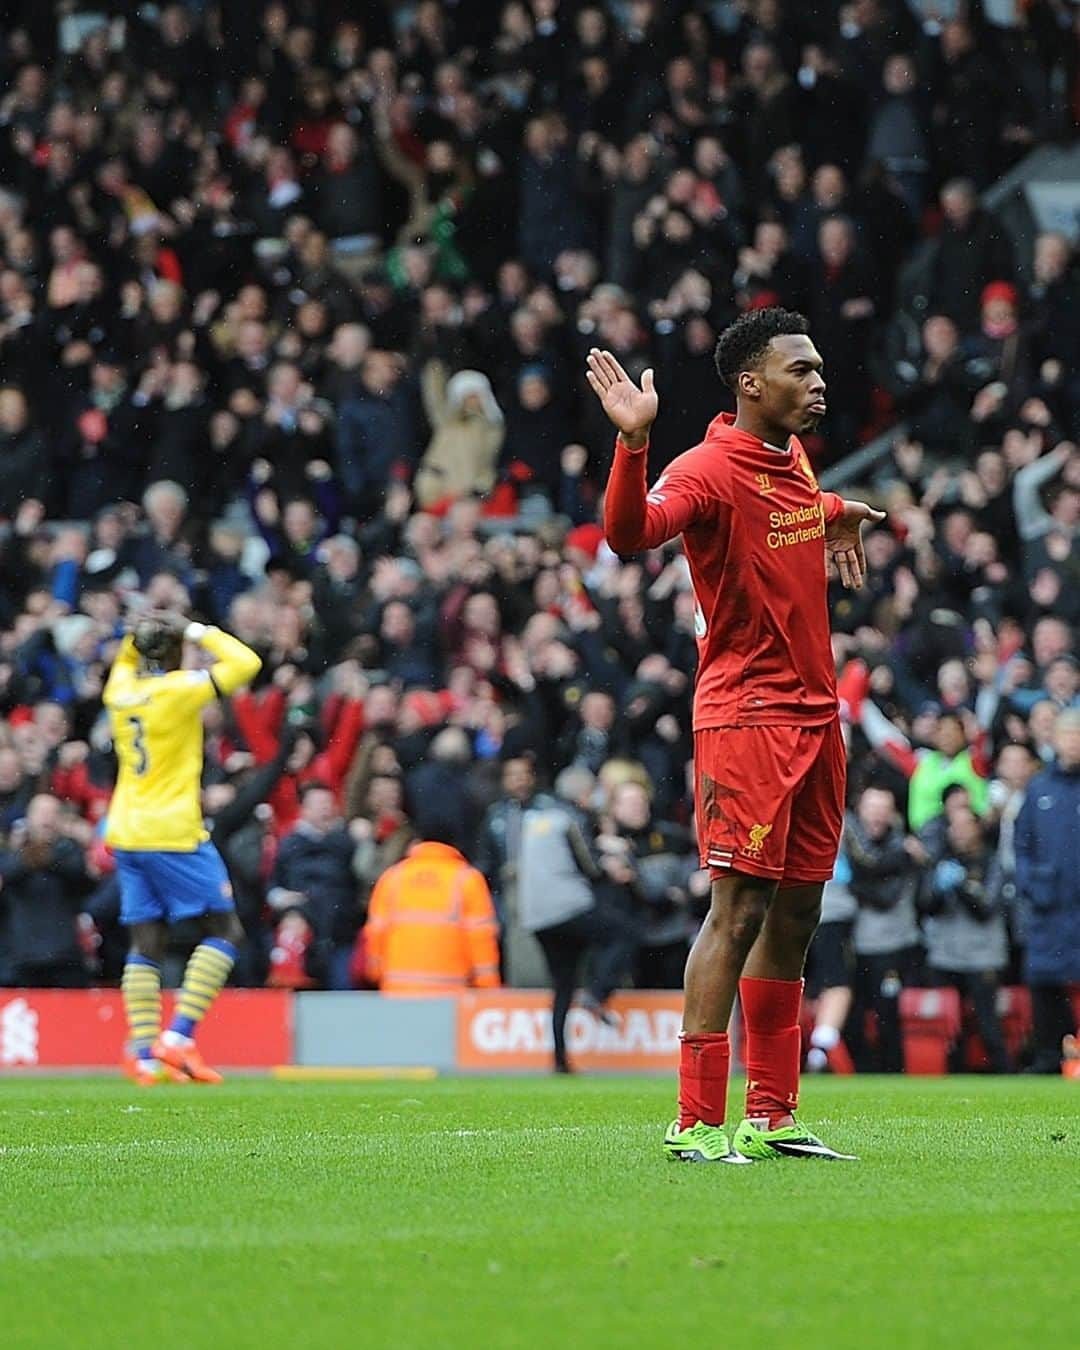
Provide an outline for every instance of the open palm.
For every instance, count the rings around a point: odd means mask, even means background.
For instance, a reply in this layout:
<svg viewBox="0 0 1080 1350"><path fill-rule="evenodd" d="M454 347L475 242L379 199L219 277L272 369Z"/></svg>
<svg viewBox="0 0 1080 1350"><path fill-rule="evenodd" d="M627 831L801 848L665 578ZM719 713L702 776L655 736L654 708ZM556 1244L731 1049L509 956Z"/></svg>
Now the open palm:
<svg viewBox="0 0 1080 1350"><path fill-rule="evenodd" d="M843 512L826 527L826 551L836 565L843 587L856 590L861 587L866 570L866 565L862 534L863 524L875 524L885 519L885 513L877 510L862 502L843 500Z"/></svg>
<svg viewBox="0 0 1080 1350"><path fill-rule="evenodd" d="M643 373L640 387L633 381L611 353L594 348L588 353L586 377L591 387L598 397L609 419L624 437L646 436L658 413L658 400L651 368Z"/></svg>

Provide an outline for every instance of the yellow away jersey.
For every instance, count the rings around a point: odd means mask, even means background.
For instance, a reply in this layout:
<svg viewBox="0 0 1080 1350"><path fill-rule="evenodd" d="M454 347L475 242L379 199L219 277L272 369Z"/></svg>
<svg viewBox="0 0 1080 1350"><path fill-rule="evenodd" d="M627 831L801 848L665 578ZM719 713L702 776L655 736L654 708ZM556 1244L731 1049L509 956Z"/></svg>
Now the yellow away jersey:
<svg viewBox="0 0 1080 1350"><path fill-rule="evenodd" d="M202 709L219 695L228 693L253 679L261 663L258 656L236 638L215 629L208 629L201 644L219 658L210 670L179 670L155 675L139 673L139 657L129 636L121 646L102 697L109 714L118 762L118 780L108 811L105 838L111 846L129 850L191 852L207 839L201 804L203 749Z"/></svg>

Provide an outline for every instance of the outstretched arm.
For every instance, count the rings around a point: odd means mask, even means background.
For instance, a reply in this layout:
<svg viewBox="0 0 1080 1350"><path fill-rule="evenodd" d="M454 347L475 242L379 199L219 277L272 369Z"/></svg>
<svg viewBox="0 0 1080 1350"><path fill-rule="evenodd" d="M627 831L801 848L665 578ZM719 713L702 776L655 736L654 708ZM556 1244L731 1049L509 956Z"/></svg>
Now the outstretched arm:
<svg viewBox="0 0 1080 1350"><path fill-rule="evenodd" d="M1018 531L1022 540L1029 541L1041 537L1051 526L1052 518L1042 502L1040 494L1041 488L1058 474L1073 452L1072 444L1063 444L1018 470L1013 480L1013 505Z"/></svg>
<svg viewBox="0 0 1080 1350"><path fill-rule="evenodd" d="M870 698L866 698L861 705L859 721L871 747L882 752L909 778L913 775L919 763L918 754L902 731L884 714Z"/></svg>

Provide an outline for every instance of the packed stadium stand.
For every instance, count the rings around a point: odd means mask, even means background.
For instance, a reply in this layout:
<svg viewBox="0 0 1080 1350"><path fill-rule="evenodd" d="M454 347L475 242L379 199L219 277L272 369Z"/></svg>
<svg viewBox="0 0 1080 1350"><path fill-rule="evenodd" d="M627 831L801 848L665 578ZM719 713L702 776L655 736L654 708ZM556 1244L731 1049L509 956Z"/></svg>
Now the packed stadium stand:
<svg viewBox="0 0 1080 1350"><path fill-rule="evenodd" d="M652 366L662 403L650 450L653 474L698 439L728 398L712 367L716 335L741 312L778 303L805 312L825 361L831 414L807 446L819 475L887 436L861 490L889 516L867 537L867 587L830 595L850 764L850 818L810 990L854 990L847 1039L858 1067L901 1068L901 1039L931 985L944 1041L992 1069L1055 1068L1080 976L1080 277L1080 184L1060 183L1053 216L1012 232L983 198L1039 148L1070 146L1080 125L1080 5L1067 0L804 0L440 2L12 3L0 9L0 985L115 984L125 954L113 862L100 837L115 768L100 692L132 606L179 607L237 634L265 658L257 686L207 715L206 822L228 863L248 940L235 979L251 986L370 988L363 925L371 889L417 838L454 841L488 878L502 925L503 978L527 986L545 976L517 921L522 872L520 813L556 793L581 817L596 855L596 902L629 932L622 982L676 989L709 889L698 868L688 770L695 606L680 548L616 558L597 521L614 440L583 378L587 350L607 347L635 378ZM977 1051L959 1041L960 1016L980 1032ZM174 977L191 940L174 933Z"/></svg>

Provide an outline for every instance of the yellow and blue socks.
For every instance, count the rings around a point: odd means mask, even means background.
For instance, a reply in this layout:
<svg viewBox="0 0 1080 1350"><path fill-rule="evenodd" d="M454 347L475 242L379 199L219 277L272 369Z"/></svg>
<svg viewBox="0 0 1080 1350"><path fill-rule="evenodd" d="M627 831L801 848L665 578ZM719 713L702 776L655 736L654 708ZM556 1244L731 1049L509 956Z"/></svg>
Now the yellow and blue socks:
<svg viewBox="0 0 1080 1350"><path fill-rule="evenodd" d="M188 961L174 1014L169 1028L162 1037L166 1044L176 1045L190 1042L197 1026L226 982L237 957L237 948L225 939L207 938L196 947Z"/></svg>
<svg viewBox="0 0 1080 1350"><path fill-rule="evenodd" d="M161 1016L161 976L158 964L139 953L129 953L122 976L122 994L127 1018L131 1051L137 1059L153 1062L152 1047L160 1032Z"/></svg>

